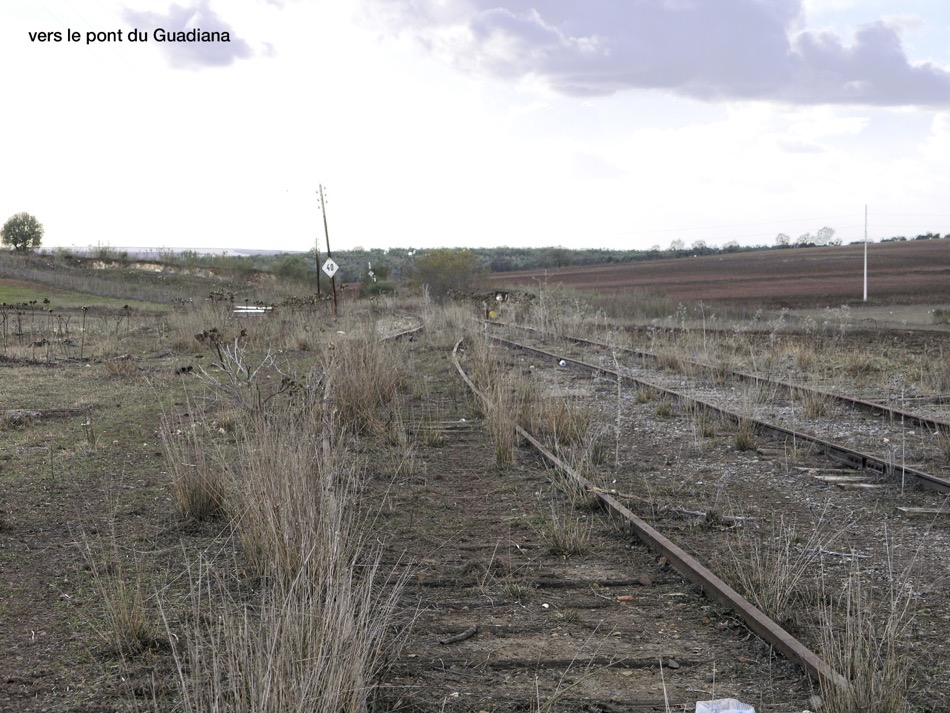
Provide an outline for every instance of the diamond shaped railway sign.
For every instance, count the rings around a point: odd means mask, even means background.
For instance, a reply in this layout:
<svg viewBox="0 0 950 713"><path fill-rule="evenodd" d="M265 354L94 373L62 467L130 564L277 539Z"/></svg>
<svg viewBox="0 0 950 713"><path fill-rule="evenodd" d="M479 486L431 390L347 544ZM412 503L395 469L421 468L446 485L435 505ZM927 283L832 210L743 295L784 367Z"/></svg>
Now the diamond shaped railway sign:
<svg viewBox="0 0 950 713"><path fill-rule="evenodd" d="M338 270L338 265L331 259L333 258L328 258L324 264L323 263L322 269L331 279Z"/></svg>

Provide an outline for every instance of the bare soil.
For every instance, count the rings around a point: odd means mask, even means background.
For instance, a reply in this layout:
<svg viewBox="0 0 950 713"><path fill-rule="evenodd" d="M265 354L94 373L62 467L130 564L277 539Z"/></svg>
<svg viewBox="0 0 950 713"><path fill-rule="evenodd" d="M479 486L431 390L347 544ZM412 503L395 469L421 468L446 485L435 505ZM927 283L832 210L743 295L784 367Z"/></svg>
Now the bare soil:
<svg viewBox="0 0 950 713"><path fill-rule="evenodd" d="M441 424L441 445L425 449L413 475L374 481L374 491L389 502L383 521L393 558L412 570L404 601L416 623L387 684L388 709L420 711L646 711L693 710L696 701L731 695L755 704L760 711L800 711L806 709L813 688L800 671L753 636L728 612L713 604L625 530L617 528L588 502L575 503L557 484L559 480L529 449L520 450L515 465L500 468L494 463L493 446L469 396L457 385L441 383L445 395L414 406ZM568 554L554 550L546 536L554 517L577 525L591 536L587 552ZM413 366L431 375L447 362L445 351L420 344L411 349ZM478 630L463 642L450 639L474 627Z"/></svg>
<svg viewBox="0 0 950 713"><path fill-rule="evenodd" d="M619 265L563 268L554 270L501 273L491 275L487 280L494 286L517 286L536 288L538 284L560 285L579 290L595 290L599 293L629 292L660 293L674 300L741 303L752 303L771 308L816 306L821 307L861 302L863 297L864 245L778 249L719 255L647 261ZM950 239L879 243L868 247L869 299L875 305L900 304L950 304Z"/></svg>
<svg viewBox="0 0 950 713"><path fill-rule="evenodd" d="M377 433L360 437L360 456L366 463L365 507L376 514L377 535L386 548L386 565L409 576L400 615L409 632L380 689L377 710L434 711L692 711L697 700L736 696L761 712L798 713L810 707L815 689L798 668L776 655L728 612L716 606L581 496L559 487L560 478L527 449L519 449L515 464L499 468L483 418L449 362L451 343L467 331L461 322L451 329L406 342L401 355L416 384L402 398L414 445L411 461L399 460ZM176 600L187 556L227 537L225 523L183 523L168 494L169 476L158 436L162 407L185 415L180 368L201 363L199 351L155 350L156 334L132 330L116 337L132 356L122 360L0 359L0 409L34 409L42 415L23 423L1 422L0 437L0 712L176 710L170 647L160 636L143 652L121 657L111 645L90 562L141 575L157 622L159 596ZM843 493L789 468L777 458L736 452L727 430L708 440L698 439L687 414L660 417L654 403L641 404L625 393L619 459L601 464L597 476L604 485L643 499L642 512L711 562L727 567L737 528L728 520L682 518L662 508L673 505L760 517L762 532L778 513L812 524L833 495L832 515L848 530L842 546L867 556L885 574L884 528L898 540L908 564L913 543L927 527L896 518L886 493ZM947 710L950 685L946 588L946 525L936 522L937 542L921 563L932 577L917 579L920 622L914 631L920 692L913 700L916 710ZM613 386L510 355L503 358L513 370L583 397L608 429L615 406ZM586 548L567 553L552 545L551 533L569 526L590 534ZM768 275L762 267L732 289L748 296ZM814 621L799 609L789 626L814 639ZM307 363L314 353L301 349L288 355ZM843 571L849 562L837 557L827 566ZM942 254L930 256L930 267L944 265ZM773 251L789 258L807 250ZM940 282L928 268L928 289ZM888 335L898 351L902 335ZM703 297L681 280L682 290Z"/></svg>

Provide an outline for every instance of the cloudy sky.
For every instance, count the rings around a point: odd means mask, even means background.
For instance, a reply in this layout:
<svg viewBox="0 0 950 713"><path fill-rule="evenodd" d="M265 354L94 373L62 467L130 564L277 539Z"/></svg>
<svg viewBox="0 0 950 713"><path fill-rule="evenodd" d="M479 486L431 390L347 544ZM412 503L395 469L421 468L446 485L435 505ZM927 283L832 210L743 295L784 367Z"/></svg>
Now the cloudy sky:
<svg viewBox="0 0 950 713"><path fill-rule="evenodd" d="M637 248L695 243L773 244L779 232L796 237L829 225L846 242L864 237L864 206L868 204L871 238L950 231L950 6L945 0L182 0L3 0L0 9L0 83L4 96L0 136L0 221L19 211L30 211L46 225L45 245L308 250L323 233L316 187L326 185L330 234L333 248L493 245ZM229 43L161 42L153 31L228 31ZM120 30L123 41L87 43L87 34ZM31 38L42 31L63 33L59 42ZM148 39L129 42L135 28Z"/></svg>

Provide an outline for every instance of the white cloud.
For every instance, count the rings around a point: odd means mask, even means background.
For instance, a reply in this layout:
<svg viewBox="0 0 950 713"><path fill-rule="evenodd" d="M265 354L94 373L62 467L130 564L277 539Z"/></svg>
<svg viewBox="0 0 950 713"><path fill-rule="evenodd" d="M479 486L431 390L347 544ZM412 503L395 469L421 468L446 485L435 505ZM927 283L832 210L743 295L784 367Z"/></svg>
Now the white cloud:
<svg viewBox="0 0 950 713"><path fill-rule="evenodd" d="M48 244L309 248L322 232L314 194L319 183L328 186L330 231L334 246L541 245L645 247L674 239L771 243L778 231L795 235L829 225L850 240L866 201L874 211L939 213L946 201L950 152L950 114L918 107L914 98L933 90L905 57L902 38L882 12L806 27L800 3L789 0L700 2L613 1L355 0L344 2L210 0L95 2L9 0L0 5L0 63L23 70L4 74L0 83L22 110L7 111L0 143L0 217L27 209L46 223ZM252 49L249 57L209 66L204 55L167 57L159 44L39 45L26 40L29 29L129 27L124 11L193 23L224 22ZM941 20L919 3L910 8L933 29ZM170 67L170 60L189 63L189 72ZM832 216L854 213L853 226Z"/></svg>
<svg viewBox="0 0 950 713"><path fill-rule="evenodd" d="M208 0L193 0L191 5L171 4L166 12L140 11L124 7L121 18L132 27L143 30L149 37L149 42L159 42L159 37L155 36L154 31L160 29L168 33L193 30L222 33L229 41L186 41L160 42L160 48L172 67L190 69L226 66L237 60L250 58L253 53L248 43L234 31L226 21L212 9Z"/></svg>
<svg viewBox="0 0 950 713"><path fill-rule="evenodd" d="M393 0L385 19L400 32L407 32L466 70L500 78L538 76L558 92L576 96L608 94L626 89L663 89L685 96L708 100L756 99L801 104L908 105L935 106L950 105L950 71L931 62L910 63L904 51L898 23L879 21L859 26L850 44L832 30L801 30L804 9L800 0L720 0L716 3L700 2L669 3L662 0L607 0L594 4L580 0L560 0L543 5L543 11L524 0L510 0L501 7L495 0L459 0L441 3ZM403 8L402 14L391 12L393 5Z"/></svg>

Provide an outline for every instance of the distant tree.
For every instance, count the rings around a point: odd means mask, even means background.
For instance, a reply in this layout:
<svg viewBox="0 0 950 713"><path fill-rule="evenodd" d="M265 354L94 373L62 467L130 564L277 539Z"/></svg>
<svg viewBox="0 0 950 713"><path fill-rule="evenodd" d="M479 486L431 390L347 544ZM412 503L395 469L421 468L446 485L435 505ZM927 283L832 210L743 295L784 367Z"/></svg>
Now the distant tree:
<svg viewBox="0 0 950 713"><path fill-rule="evenodd" d="M312 279L313 274L311 268L313 262L303 255L297 254L288 254L278 257L273 266L273 272L280 277L286 279L300 281L306 281Z"/></svg>
<svg viewBox="0 0 950 713"><path fill-rule="evenodd" d="M568 266L571 262L571 256L570 251L562 247L554 247L546 249L547 259L552 267L561 267Z"/></svg>
<svg viewBox="0 0 950 713"><path fill-rule="evenodd" d="M377 261L367 262L367 275L371 280L376 277L376 281L384 281L389 279L391 272L390 266L386 263L378 260Z"/></svg>
<svg viewBox="0 0 950 713"><path fill-rule="evenodd" d="M814 244L814 237L810 233L806 233L799 236L796 240L796 246L801 247L809 246Z"/></svg>
<svg viewBox="0 0 950 713"><path fill-rule="evenodd" d="M386 281L390 274L390 269L389 265L381 261L366 261L366 268L363 272L360 279L361 284L360 295L364 297L368 297L394 293L395 289L394 285Z"/></svg>
<svg viewBox="0 0 950 713"><path fill-rule="evenodd" d="M707 245L706 241L700 239L693 242L691 249L698 252L702 252L707 250Z"/></svg>
<svg viewBox="0 0 950 713"><path fill-rule="evenodd" d="M682 251L685 246L684 241L680 239L676 239L671 241L670 248L671 251Z"/></svg>
<svg viewBox="0 0 950 713"><path fill-rule="evenodd" d="M510 258L502 256L494 257L489 261L489 267L492 272L502 272L514 270L515 268L514 264Z"/></svg>
<svg viewBox="0 0 950 713"><path fill-rule="evenodd" d="M733 252L738 251L740 246L738 242L734 240L728 242L723 246L723 250L727 252Z"/></svg>
<svg viewBox="0 0 950 713"><path fill-rule="evenodd" d="M0 232L0 239L4 245L10 246L17 251L27 251L39 247L44 233L44 228L34 216L25 212L21 212L14 215L7 220Z"/></svg>
<svg viewBox="0 0 950 713"><path fill-rule="evenodd" d="M820 245L827 245L832 241L835 234L835 229L828 227L822 227L816 234L814 240L815 244Z"/></svg>
<svg viewBox="0 0 950 713"><path fill-rule="evenodd" d="M775 239L775 245L780 248L787 247L791 244L791 240L790 236L784 233L779 233Z"/></svg>
<svg viewBox="0 0 950 713"><path fill-rule="evenodd" d="M434 296L442 297L451 289L466 289L471 286L478 271L478 263L476 255L473 251L466 249L434 249L416 258L415 265L415 282L420 285L427 285Z"/></svg>

